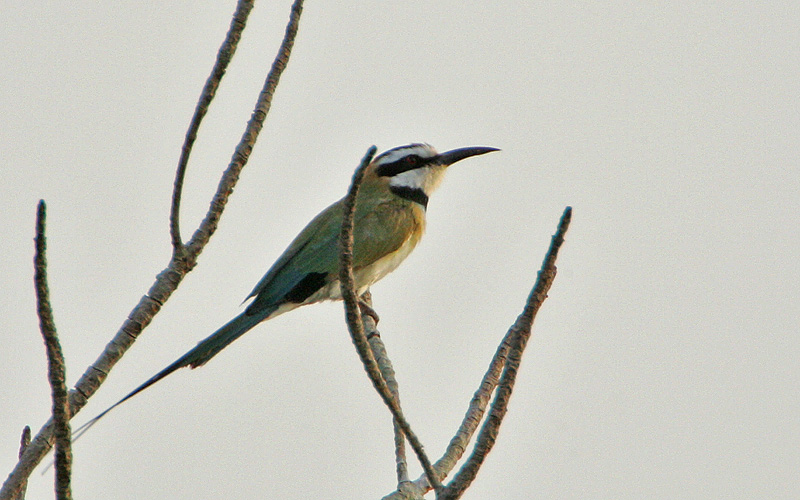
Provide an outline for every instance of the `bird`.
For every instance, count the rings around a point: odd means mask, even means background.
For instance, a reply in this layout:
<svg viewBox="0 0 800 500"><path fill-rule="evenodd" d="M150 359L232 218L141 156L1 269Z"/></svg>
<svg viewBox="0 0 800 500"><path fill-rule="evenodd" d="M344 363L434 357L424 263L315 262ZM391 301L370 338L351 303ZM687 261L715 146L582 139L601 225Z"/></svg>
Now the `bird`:
<svg viewBox="0 0 800 500"><path fill-rule="evenodd" d="M365 170L363 180L357 195L353 223L353 269L357 293L360 297L372 285L396 269L418 244L425 230L428 198L440 184L448 166L467 158L500 150L492 147L466 147L439 153L429 144L415 143L387 150L374 158ZM76 438L115 408L182 367L196 368L202 366L233 342L260 323L302 306L328 300L342 300L339 279L339 251L338 242L344 210L344 198L326 208L310 221L279 257L243 302L253 299L243 312L225 324L186 353L94 418L76 430Z"/></svg>

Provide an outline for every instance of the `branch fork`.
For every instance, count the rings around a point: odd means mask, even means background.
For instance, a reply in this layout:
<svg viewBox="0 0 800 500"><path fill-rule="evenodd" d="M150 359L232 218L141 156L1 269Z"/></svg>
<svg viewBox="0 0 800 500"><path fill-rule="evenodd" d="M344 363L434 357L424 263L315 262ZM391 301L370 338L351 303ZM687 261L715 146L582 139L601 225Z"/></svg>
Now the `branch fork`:
<svg viewBox="0 0 800 500"><path fill-rule="evenodd" d="M205 217L188 242L182 241L179 218L181 195L189 158L201 122L235 52L254 0L239 0L229 31L218 53L216 63L205 85L187 132L176 172L169 223L173 254L167 266L132 311L97 360L89 366L71 391L66 391L63 358L60 352L47 289L44 228L46 204L40 202L37 219L36 284L41 329L47 348L53 397L53 416L31 440L29 428L23 435L19 461L0 489L0 500L21 500L28 477L52 446L56 444L56 491L59 499L71 498L69 482L71 456L69 419L78 413L103 382L115 364L134 342L196 264L199 256L215 231L228 199L251 152L271 106L272 97L290 56L303 6L303 0L294 0L283 41L257 100L253 113L224 173ZM433 488L438 500L459 498L472 482L494 443L512 392L523 352L530 336L533 321L556 275L555 261L571 219L571 207L565 210L523 311L501 341L459 427L441 458L433 464L403 414L393 369L376 326L377 316L371 308L369 292L360 298L356 296L352 267L352 227L356 196L364 171L376 152L374 145L367 152L355 173L347 196L340 238L340 280L347 324L355 347L374 386L390 411L394 422L395 446L398 488L383 499L420 499ZM407 440L425 471L417 480L409 480L405 446ZM463 455L482 420L482 425L471 454L448 484L442 483ZM363 316L359 301L366 307ZM492 393L494 398L487 412Z"/></svg>
<svg viewBox="0 0 800 500"><path fill-rule="evenodd" d="M418 439L405 419L400 405L398 387L389 388L388 379L394 380L394 374L379 335L372 335L370 340L377 338L377 342L369 342L365 331L369 325L362 316L359 298L356 292L352 267L353 261L353 218L358 190L366 168L377 150L373 145L367 152L353 176L351 186L346 197L340 237L340 283L348 329L359 356L371 381L391 413L394 421L398 479L398 489L383 499L416 499L432 488L435 492L437 500L460 498L475 478L486 457L493 447L509 402L523 353L529 339L534 318L546 297L556 275L555 260L571 220L572 208L567 206L562 216L534 286L522 312L501 342L459 428L449 444L445 453L435 464L431 463ZM471 438L485 414L487 404L492 393L496 395L475 444L473 452L449 484L445 485L440 480L446 477L464 453ZM404 449L407 438L424 470L424 475L413 483L408 480ZM384 360L384 369L380 368L376 359L379 355Z"/></svg>

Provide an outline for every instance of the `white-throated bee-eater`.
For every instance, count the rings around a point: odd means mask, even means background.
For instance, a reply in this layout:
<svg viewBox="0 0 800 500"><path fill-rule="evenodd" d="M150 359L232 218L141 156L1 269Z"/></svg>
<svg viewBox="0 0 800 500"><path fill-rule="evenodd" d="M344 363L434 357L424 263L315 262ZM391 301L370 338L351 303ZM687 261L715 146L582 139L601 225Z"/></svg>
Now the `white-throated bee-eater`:
<svg viewBox="0 0 800 500"><path fill-rule="evenodd" d="M425 229L425 216L429 195L439 186L447 167L463 159L498 150L490 147L469 147L438 153L428 144L412 144L388 150L376 157L367 167L356 199L353 234L353 268L357 292L359 296L373 284L397 268L419 242ZM204 364L234 341L259 323L301 306L327 300L340 300L338 241L341 229L344 200L339 200L321 212L305 227L257 284L246 300L254 298L245 310L181 357L138 387L122 399L83 426L84 431L112 409L180 368L188 366L195 368Z"/></svg>

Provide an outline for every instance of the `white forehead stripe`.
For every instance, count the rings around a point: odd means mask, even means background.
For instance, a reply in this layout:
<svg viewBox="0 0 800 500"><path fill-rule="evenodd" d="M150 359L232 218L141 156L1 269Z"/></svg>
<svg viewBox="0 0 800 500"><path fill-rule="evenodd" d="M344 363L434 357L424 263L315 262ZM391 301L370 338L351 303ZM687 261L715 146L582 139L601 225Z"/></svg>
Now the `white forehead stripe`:
<svg viewBox="0 0 800 500"><path fill-rule="evenodd" d="M432 158L438 154L434 148L427 144L412 144L410 145L398 147L387 151L381 154L375 161L378 165L383 164L392 163L406 156L413 154L423 158Z"/></svg>

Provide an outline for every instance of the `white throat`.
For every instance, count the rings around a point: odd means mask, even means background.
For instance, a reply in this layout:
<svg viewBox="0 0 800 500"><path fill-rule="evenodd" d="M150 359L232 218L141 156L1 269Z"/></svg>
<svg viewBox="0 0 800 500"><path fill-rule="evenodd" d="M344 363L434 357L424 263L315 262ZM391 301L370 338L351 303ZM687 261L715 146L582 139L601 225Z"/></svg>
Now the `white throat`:
<svg viewBox="0 0 800 500"><path fill-rule="evenodd" d="M415 190L422 190L426 195L430 195L439 185L443 178L446 167L441 165L432 165L403 172L392 177L389 182L391 186L409 188Z"/></svg>

